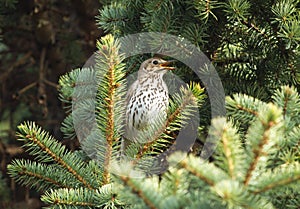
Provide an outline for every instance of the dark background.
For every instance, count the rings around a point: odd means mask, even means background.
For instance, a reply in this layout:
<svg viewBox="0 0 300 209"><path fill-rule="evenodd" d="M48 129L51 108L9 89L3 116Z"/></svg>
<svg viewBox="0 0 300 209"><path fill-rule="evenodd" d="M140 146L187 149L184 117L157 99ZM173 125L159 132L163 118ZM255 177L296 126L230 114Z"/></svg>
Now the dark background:
<svg viewBox="0 0 300 209"><path fill-rule="evenodd" d="M15 136L17 125L26 120L35 121L51 133L57 139L66 144L69 148L73 149L77 147L76 141L64 140L60 131L60 125L65 116L63 104L59 99L57 82L60 76L74 69L82 66L95 50L95 41L104 34L96 25L95 17L102 5L96 0L74 0L70 1L50 0L32 0L12 1L0 0L0 107L0 168L2 175L0 183L0 208L38 208L42 206L37 193L21 186L8 177L6 170L7 164L14 158L27 157Z"/></svg>

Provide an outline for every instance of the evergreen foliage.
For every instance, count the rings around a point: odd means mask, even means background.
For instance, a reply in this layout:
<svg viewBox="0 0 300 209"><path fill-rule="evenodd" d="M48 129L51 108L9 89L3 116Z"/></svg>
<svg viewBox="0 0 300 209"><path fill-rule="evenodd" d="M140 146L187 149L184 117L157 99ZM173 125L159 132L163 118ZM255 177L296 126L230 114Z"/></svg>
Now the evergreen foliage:
<svg viewBox="0 0 300 209"><path fill-rule="evenodd" d="M147 32L158 32L172 34L186 39L201 49L212 61L220 75L227 94L238 92L261 98L265 101L269 101L272 91L283 85L295 85L299 90L300 38L299 21L300 5L298 0L269 0L265 1L247 0L229 0L223 1L213 0L194 1L148 0L144 1L136 0L123 1L119 0L110 1L100 12L97 20L100 27L117 36L123 36L130 33ZM191 73L183 67L177 74L185 77ZM194 76L188 76L191 80Z"/></svg>
<svg viewBox="0 0 300 209"><path fill-rule="evenodd" d="M9 175L21 184L36 188L43 193L41 200L50 208L208 208L298 208L300 204L300 158L299 153L300 123L299 114L300 110L299 81L299 36L299 2L295 0L258 1L254 0L198 1L179 1L163 0L147 1L133 0L125 1L103 1L104 7L97 18L99 26L115 36L107 35L97 43L96 66L88 68L76 69L60 78L60 98L66 105L67 116L62 125L61 130L67 138L78 138L82 146L82 150L72 151L33 122L25 122L18 127L18 139L24 142L24 147L36 160L15 159L8 167ZM215 118L211 121L212 135L218 143L211 161L205 161L191 153L187 156L179 151L170 155L178 131L185 127L195 112L205 101L205 91L187 68L178 64L178 73L186 80L193 81L188 85L184 86L170 99L170 106L166 123L159 128L160 132L154 135L154 140L141 146L132 145L126 154L133 161L127 162L120 158L120 141L123 129L124 100L127 74L135 70L144 57L133 57L125 60L123 55L119 53L120 44L117 38L127 34L144 31L150 31L174 34L187 39L200 48L210 58L217 69L227 92L226 106L228 113L227 118ZM148 160L165 153L163 160L164 171L160 176L153 175L155 166L161 166L159 162Z"/></svg>
<svg viewBox="0 0 300 209"><path fill-rule="evenodd" d="M73 117L92 120L84 117L92 112L97 115L95 119L96 125L82 142L83 150L87 147L88 151L94 147L92 159L86 162L86 156L80 152L71 152L64 146L33 122L25 122L18 127L19 131L17 135L20 140L25 142L24 146L29 154L35 157L36 161L22 160L14 160L8 167L10 175L23 185L27 185L46 192L42 200L58 207L65 206L87 206L100 207L95 199L95 192L99 194L100 200L104 195L109 196L103 207L113 208L125 204L117 199L113 201L116 191L107 189L112 182L110 167L118 156L120 148L119 144L120 136L122 132L123 122L122 118L124 110L123 100L126 86L124 70L123 58L118 52L120 43L109 35L104 37L97 44L98 50L95 68L77 69L61 77L60 82L60 99L66 103L66 112L69 113L62 125L62 129L66 136L75 136L76 122ZM136 153L132 156L144 163L143 159L154 154L159 154L172 145L175 132L185 125L193 112L204 100L204 92L199 84L192 83L188 86L182 87L180 92L173 97L167 122L159 128L154 140L141 147L133 146L130 153ZM137 164L136 168L145 169L145 165ZM94 109L90 109L91 102L94 102ZM104 186L109 192L101 192ZM85 129L84 125L79 123L81 129ZM95 89L96 94L89 90ZM81 197L83 193L88 196Z"/></svg>
<svg viewBox="0 0 300 209"><path fill-rule="evenodd" d="M94 111L98 115L95 119L99 128L99 135L103 141L90 141L98 152L90 160L83 151L71 151L34 123L30 122L25 122L18 127L18 139L24 141L24 147L30 155L34 156L36 161L16 159L8 167L9 173L14 179L22 184L33 187L43 192L41 199L51 208L294 208L300 205L299 183L300 179L299 148L299 120L296 116L300 110L299 105L300 100L299 95L294 87L284 86L273 92L272 103L268 103L243 94L237 94L227 98L228 118L217 118L212 120L212 134L219 142L211 163L191 154L187 157L183 154L178 152L168 157L169 167L160 177L156 175L149 176L139 164L118 160L119 141L122 128L119 116L123 107L121 106L125 88L123 57L118 54L119 44L118 40L109 35L104 37L98 42L97 63L94 69L77 69L68 74L61 77L61 99L67 102L78 98L75 92L76 85L91 84L83 82L82 78L91 78L91 75L101 76L102 80L96 84L96 100ZM172 98L170 110L164 132L158 135L156 140L152 143L147 144L138 152L131 157L142 160L167 150L173 142L174 133L187 124L178 122L189 120L195 108L202 104L204 100L203 90L199 84L191 83ZM63 126L68 135L72 132L74 124L65 122Z"/></svg>

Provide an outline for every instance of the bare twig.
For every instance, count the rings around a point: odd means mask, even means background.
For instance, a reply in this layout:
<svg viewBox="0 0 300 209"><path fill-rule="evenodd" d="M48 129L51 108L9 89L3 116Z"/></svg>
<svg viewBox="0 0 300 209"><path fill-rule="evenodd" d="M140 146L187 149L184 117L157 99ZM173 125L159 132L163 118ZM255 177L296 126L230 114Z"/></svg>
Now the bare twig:
<svg viewBox="0 0 300 209"><path fill-rule="evenodd" d="M32 53L31 51L29 52L28 52L21 58L12 64L8 69L8 70L3 73L0 77L0 82L2 82L7 79L7 78L14 69L19 66L24 64L30 57Z"/></svg>

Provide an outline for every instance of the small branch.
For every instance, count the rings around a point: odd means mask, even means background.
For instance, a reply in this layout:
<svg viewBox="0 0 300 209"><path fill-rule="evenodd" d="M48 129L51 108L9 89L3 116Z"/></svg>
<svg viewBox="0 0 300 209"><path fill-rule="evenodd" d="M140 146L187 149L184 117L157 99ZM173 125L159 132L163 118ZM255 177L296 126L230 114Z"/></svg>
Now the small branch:
<svg viewBox="0 0 300 209"><path fill-rule="evenodd" d="M277 187L283 186L300 180L300 175L296 176L293 176L287 179L282 179L284 180L278 181L272 182L272 183L260 189L253 192L255 194L257 194L265 192Z"/></svg>
<svg viewBox="0 0 300 209"><path fill-rule="evenodd" d="M228 141L226 137L225 138L223 133L221 139L223 143L221 144L223 144L223 148L225 156L228 161L228 163L229 175L233 178L231 179L235 179L234 172L234 165L232 157L230 148L228 146Z"/></svg>
<svg viewBox="0 0 300 209"><path fill-rule="evenodd" d="M213 186L216 184L211 180L205 177L205 176L198 172L197 171L196 169L188 165L187 160L185 159L178 164L180 164L182 168L184 168L192 174L208 184L208 185Z"/></svg>
<svg viewBox="0 0 300 209"><path fill-rule="evenodd" d="M211 12L210 7L210 0L206 0L206 13L209 14Z"/></svg>
<svg viewBox="0 0 300 209"><path fill-rule="evenodd" d="M285 94L289 95L284 98L283 115L284 119L285 118L287 110L288 103L289 101L288 96L290 96L292 93L290 89L291 88L286 88L284 89L285 93Z"/></svg>
<svg viewBox="0 0 300 209"><path fill-rule="evenodd" d="M92 190L94 188L81 176L69 165L59 156L58 156L47 147L39 140L33 135L26 135L26 138L32 141L38 146L45 152L50 156L52 157L54 161L58 162L58 164L59 164L65 168L72 174L81 182L87 187Z"/></svg>
<svg viewBox="0 0 300 209"><path fill-rule="evenodd" d="M244 185L248 185L248 182L249 184L251 178L260 158L263 154L263 149L265 144L266 145L267 144L269 140L269 136L268 135L271 128L273 124L274 123L270 123L266 125L268 126L264 132L263 137L257 148L253 150L254 156L254 158L250 165L250 166L246 174L245 180L244 181Z"/></svg>
<svg viewBox="0 0 300 209"><path fill-rule="evenodd" d="M59 85L50 81L46 79L42 80L44 81L44 83L48 85L57 89Z"/></svg>
<svg viewBox="0 0 300 209"><path fill-rule="evenodd" d="M262 31L262 30L252 23L250 22L245 21L247 20L242 20L241 23L248 27L250 29L252 29L264 36L268 41L269 39L269 38L266 33Z"/></svg>
<svg viewBox="0 0 300 209"><path fill-rule="evenodd" d="M56 181L55 180L48 177L46 177L43 175L38 174L34 172L31 172L26 169L26 167L22 167L22 171L18 171L19 175L25 175L40 179L44 181L48 182L57 186L60 187L71 188L65 184L64 185Z"/></svg>
<svg viewBox="0 0 300 209"><path fill-rule="evenodd" d="M235 106L238 108L238 109L251 114L255 116L258 116L258 112L254 110L247 108L244 107L240 105Z"/></svg>
<svg viewBox="0 0 300 209"><path fill-rule="evenodd" d="M30 57L32 53L31 51L29 52L28 52L21 58L14 63L13 63L11 67L7 68L9 69L3 73L0 78L0 82L2 82L7 79L7 78L9 75L15 68L20 66L21 65L25 64L26 60L28 60Z"/></svg>
<svg viewBox="0 0 300 209"><path fill-rule="evenodd" d="M37 82L34 82L24 87L20 90L16 92L13 96L13 98L17 98L18 97L35 86L37 85Z"/></svg>
<svg viewBox="0 0 300 209"><path fill-rule="evenodd" d="M85 207L89 207L87 208L93 207L93 208L97 206L98 205L88 202L83 202L75 201L77 202L71 201L63 200L55 198L54 200L53 198L53 204L56 205L62 205L66 206L67 205L75 207L78 206Z"/></svg>
<svg viewBox="0 0 300 209"><path fill-rule="evenodd" d="M147 206L151 209L157 209L157 207L153 204L151 200L149 200L143 192L144 191L142 191L137 188L136 188L135 184L131 182L129 177L125 176L121 176L120 178L124 183L126 185L131 189L133 193L135 193L138 197L142 199Z"/></svg>
<svg viewBox="0 0 300 209"><path fill-rule="evenodd" d="M105 159L104 164L103 181L104 184L108 184L110 181L110 174L109 169L111 161L112 155L112 151L113 151L112 147L114 139L114 133L115 123L114 119L115 115L114 114L115 94L116 85L115 84L115 80L114 69L115 67L112 63L109 67L108 74L108 98L105 98L108 115L108 120L106 130L106 139L107 143Z"/></svg>

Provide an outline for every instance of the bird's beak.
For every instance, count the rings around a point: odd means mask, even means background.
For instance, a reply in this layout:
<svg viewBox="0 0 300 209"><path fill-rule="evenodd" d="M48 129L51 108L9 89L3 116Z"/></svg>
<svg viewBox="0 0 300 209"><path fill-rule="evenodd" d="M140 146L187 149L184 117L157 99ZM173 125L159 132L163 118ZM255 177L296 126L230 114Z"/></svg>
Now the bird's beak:
<svg viewBox="0 0 300 209"><path fill-rule="evenodd" d="M160 66L167 70L175 70L175 67L168 66L171 64L175 62L177 60L170 60L165 62L164 62L160 64Z"/></svg>

